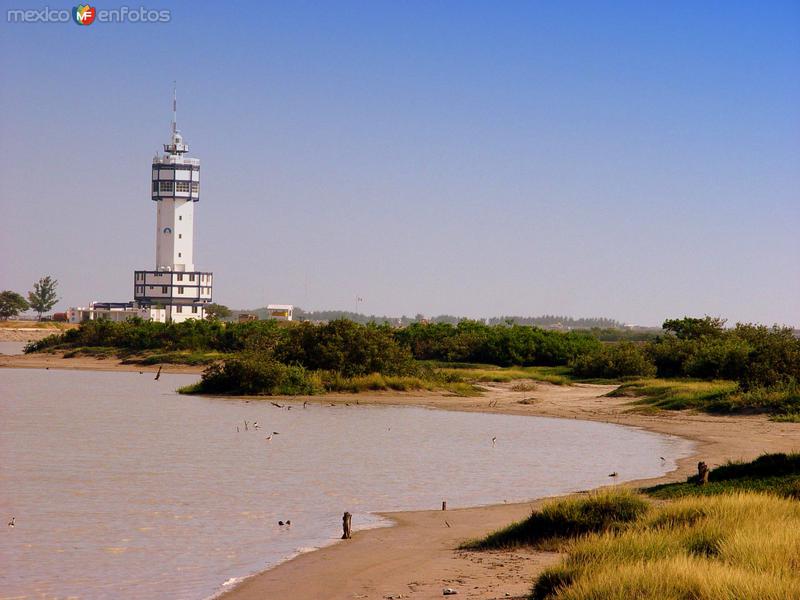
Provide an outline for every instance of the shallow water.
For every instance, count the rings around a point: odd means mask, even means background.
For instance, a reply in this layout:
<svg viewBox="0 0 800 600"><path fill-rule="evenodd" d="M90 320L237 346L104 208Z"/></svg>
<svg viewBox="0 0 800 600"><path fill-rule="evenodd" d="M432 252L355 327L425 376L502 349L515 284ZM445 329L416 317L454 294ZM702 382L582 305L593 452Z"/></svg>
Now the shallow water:
<svg viewBox="0 0 800 600"><path fill-rule="evenodd" d="M676 459L691 452L689 441L614 425L570 420L438 411L408 407L292 405L292 410L275 408L268 402L179 396L172 391L197 376L164 375L156 382L151 374L19 369L0 369L0 518L16 517L16 527L0 529L0 597L169 598L203 599L223 589L223 584L277 563L299 551L331 543L339 537L342 512L353 512L354 529L382 524L372 511L438 508L444 498L453 507L529 499L607 484L613 470L626 480L655 476L674 468ZM279 527L277 521L291 519L291 527Z"/></svg>

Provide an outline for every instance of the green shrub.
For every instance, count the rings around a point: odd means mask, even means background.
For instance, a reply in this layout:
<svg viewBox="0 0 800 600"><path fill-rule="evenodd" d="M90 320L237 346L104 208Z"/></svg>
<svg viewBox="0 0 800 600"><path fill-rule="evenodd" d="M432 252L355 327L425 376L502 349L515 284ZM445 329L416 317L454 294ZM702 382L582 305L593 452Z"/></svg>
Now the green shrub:
<svg viewBox="0 0 800 600"><path fill-rule="evenodd" d="M205 370L199 385L186 391L209 393L220 393L250 395L310 395L321 391L319 379L302 367L285 365L268 356L251 353L234 355L212 365Z"/></svg>
<svg viewBox="0 0 800 600"><path fill-rule="evenodd" d="M611 379L636 376L643 377L653 377L656 372L656 367L646 354L641 345L630 342L620 342L615 344L601 347L596 350L573 359L570 365L573 370L573 374L579 377Z"/></svg>
<svg viewBox="0 0 800 600"><path fill-rule="evenodd" d="M557 548L561 542L593 532L609 531L635 520L647 512L649 505L643 498L628 490L597 491L585 497L563 499L546 504L541 510L535 511L526 520L515 523L482 539L467 543L463 547L469 549L488 549L528 545L545 549Z"/></svg>

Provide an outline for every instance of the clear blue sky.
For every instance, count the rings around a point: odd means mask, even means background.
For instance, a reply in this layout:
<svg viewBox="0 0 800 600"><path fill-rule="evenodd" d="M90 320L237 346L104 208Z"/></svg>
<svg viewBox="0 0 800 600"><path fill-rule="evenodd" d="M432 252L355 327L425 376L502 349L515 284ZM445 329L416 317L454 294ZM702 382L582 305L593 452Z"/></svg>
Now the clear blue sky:
<svg viewBox="0 0 800 600"><path fill-rule="evenodd" d="M215 300L240 309L278 301L308 308L353 308L356 293L364 298L361 311L382 314L532 315L546 313L609 317L640 324L657 324L669 316L713 314L735 320L800 325L800 2L374 2L142 4L149 8L172 8L169 24L7 24L6 9L47 4L3 2L0 49L0 288L26 291L39 276L50 273L60 281L61 308L96 300L130 300L134 268L152 268L155 260L155 205L149 198L150 160L168 138L172 80L178 80L179 126L202 167L202 199L196 207L196 267L215 272Z"/></svg>

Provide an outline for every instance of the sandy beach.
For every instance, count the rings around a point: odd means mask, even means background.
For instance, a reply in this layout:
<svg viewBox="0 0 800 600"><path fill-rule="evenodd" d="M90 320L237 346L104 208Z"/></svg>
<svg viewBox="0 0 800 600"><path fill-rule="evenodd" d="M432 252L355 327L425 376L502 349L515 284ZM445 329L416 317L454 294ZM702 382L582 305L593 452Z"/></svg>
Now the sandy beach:
<svg viewBox="0 0 800 600"><path fill-rule="evenodd" d="M404 598L413 599L441 598L444 587L456 589L460 597L484 600L525 597L537 573L560 558L557 554L521 550L510 552L461 552L456 547L466 539L478 537L528 515L542 500L445 511L437 510L385 514L396 523L394 527L354 532L353 539L302 555L244 581L223 596L228 600L269 599L315 599L324 600ZM536 382L531 391L512 391L512 384L487 384L483 397L467 398L428 393L420 394L385 393L352 395L339 394L307 398L310 402L411 405L451 410L559 417L610 422L688 438L696 442L695 454L681 461L677 470L647 483L681 480L695 471L698 459L714 466L733 460L749 460L765 452L800 451L800 424L770 422L765 416L718 416L686 412L665 412L654 414L632 411L629 399L602 397L615 386L582 385L560 386ZM28 356L0 356L0 367L21 368L53 368L154 371L158 368L119 364L118 360L86 358L63 359L58 355L36 355ZM165 365L164 372L199 373L203 368ZM637 486L644 482L634 481L622 485Z"/></svg>

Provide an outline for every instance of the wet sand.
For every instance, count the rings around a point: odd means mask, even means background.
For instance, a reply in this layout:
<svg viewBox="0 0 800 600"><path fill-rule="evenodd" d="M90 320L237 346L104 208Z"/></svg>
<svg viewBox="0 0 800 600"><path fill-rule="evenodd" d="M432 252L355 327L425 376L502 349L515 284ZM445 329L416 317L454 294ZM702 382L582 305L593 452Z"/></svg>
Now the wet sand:
<svg viewBox="0 0 800 600"><path fill-rule="evenodd" d="M461 597L484 600L526 596L537 573L560 558L556 554L521 550L510 552L463 552L456 549L462 541L479 536L527 516L542 500L527 503L498 505L445 511L437 510L385 514L397 524L390 528L354 532L353 539L300 556L242 582L224 596L225 600L274 599L312 599L325 600L403 598L422 599L440 598L444 587L456 589ZM441 409L559 417L610 422L688 438L696 442L696 454L680 461L678 469L660 478L649 480L648 484L682 480L696 471L697 460L703 460L713 467L731 460L749 460L765 452L800 451L800 424L770 422L765 416L718 416L688 412L661 412L653 414L631 411L630 399L602 397L615 386L582 385L564 386L536 383L531 391L512 391L512 384L486 384L484 397L468 398L429 393L419 394L384 393L351 395L337 394L293 400L329 403L415 405ZM54 354L17 357L0 357L0 367L65 368L116 370L156 370L135 365L118 365L118 361L87 358L63 359ZM200 367L164 367L165 372L200 373ZM623 484L633 487L645 483L640 481Z"/></svg>

